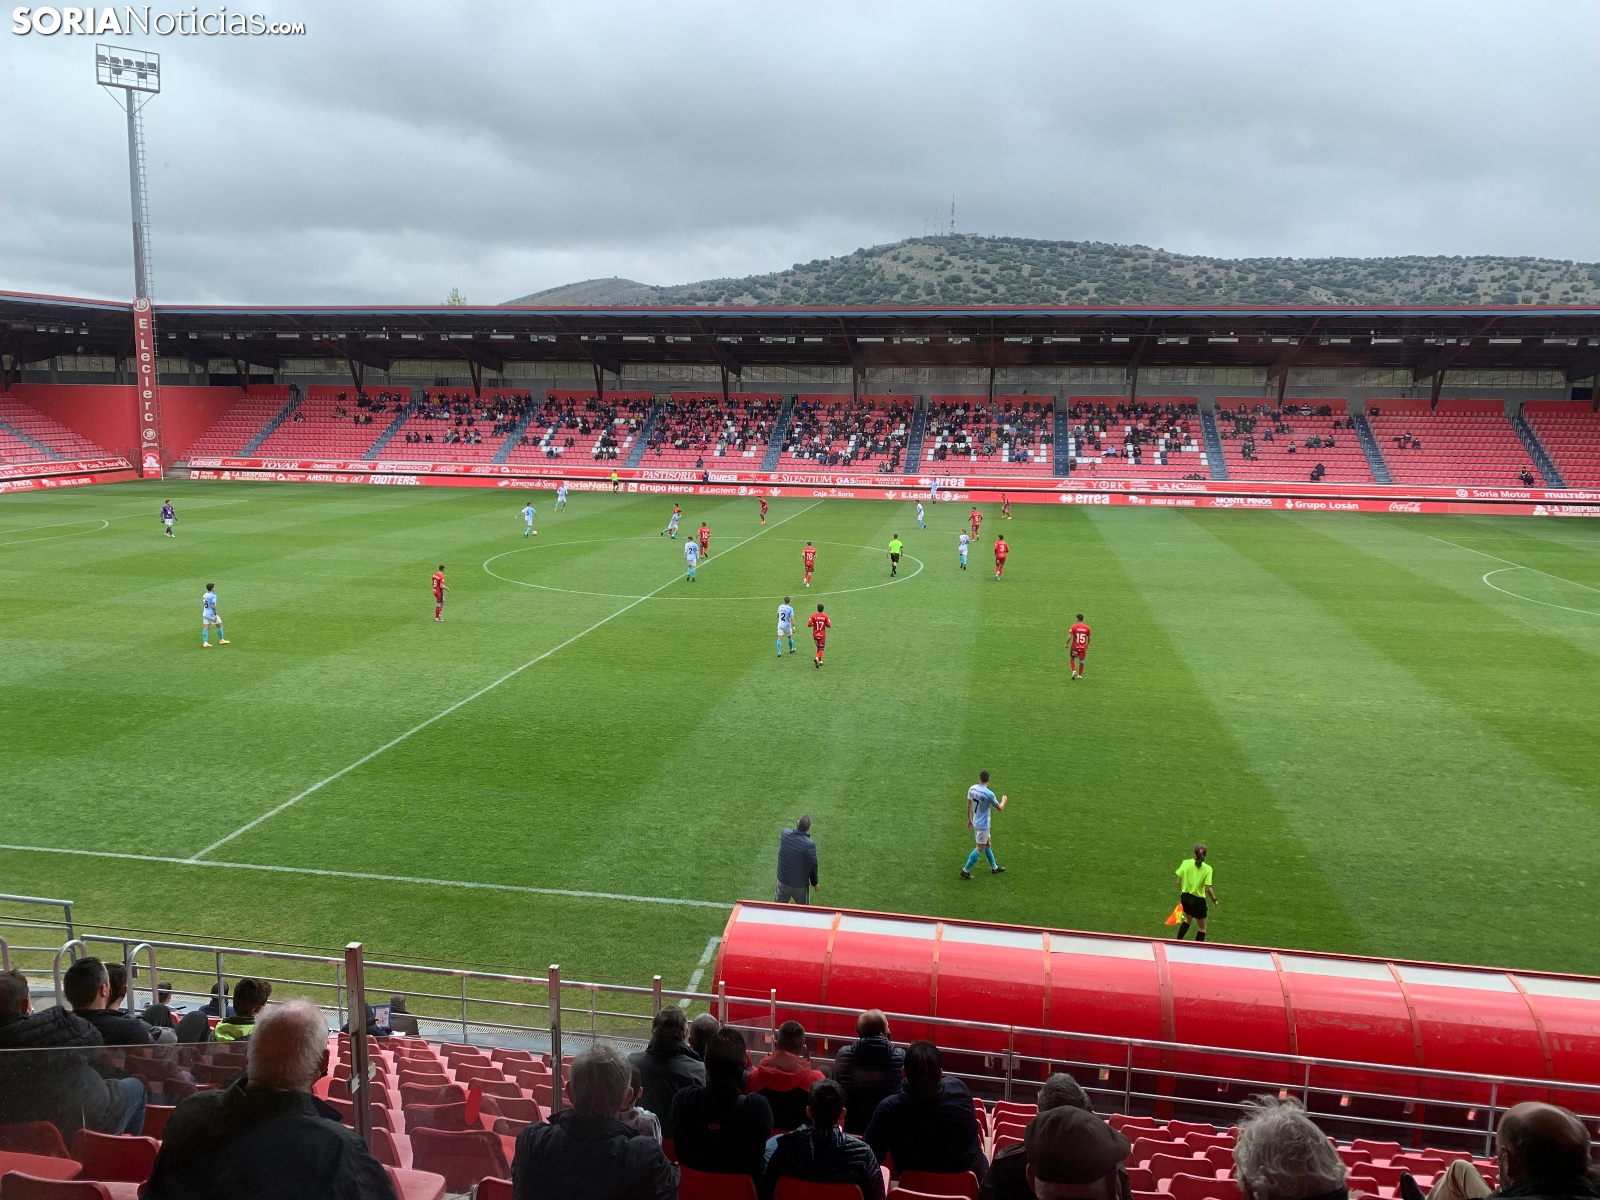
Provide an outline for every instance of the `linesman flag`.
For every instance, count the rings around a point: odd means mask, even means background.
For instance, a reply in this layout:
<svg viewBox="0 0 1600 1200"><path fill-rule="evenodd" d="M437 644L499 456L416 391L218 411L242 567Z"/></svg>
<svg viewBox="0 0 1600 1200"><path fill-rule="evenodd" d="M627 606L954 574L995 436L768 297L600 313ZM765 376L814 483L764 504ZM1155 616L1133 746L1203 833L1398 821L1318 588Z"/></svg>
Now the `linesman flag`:
<svg viewBox="0 0 1600 1200"><path fill-rule="evenodd" d="M1164 924L1170 926L1179 924L1183 917L1183 911L1181 899L1165 920Z"/></svg>

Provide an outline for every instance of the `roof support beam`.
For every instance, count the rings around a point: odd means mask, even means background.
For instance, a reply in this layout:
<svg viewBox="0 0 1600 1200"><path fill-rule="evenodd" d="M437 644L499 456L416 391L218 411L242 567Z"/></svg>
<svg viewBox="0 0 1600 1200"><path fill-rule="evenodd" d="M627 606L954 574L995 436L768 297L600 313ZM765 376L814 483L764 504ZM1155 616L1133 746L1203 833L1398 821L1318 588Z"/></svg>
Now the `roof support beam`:
<svg viewBox="0 0 1600 1200"><path fill-rule="evenodd" d="M1430 408L1437 408L1445 372L1457 358L1477 340L1485 336L1497 321L1498 317L1490 317L1480 325L1476 332L1465 338L1458 338L1455 345L1443 348L1413 369L1413 383L1418 382L1432 375L1431 401Z"/></svg>
<svg viewBox="0 0 1600 1200"><path fill-rule="evenodd" d="M1154 318L1152 317L1147 320L1146 330L1138 339L1130 359L1127 369L1127 375L1129 387L1129 402L1130 406L1136 402L1137 392L1138 371L1143 352L1150 339Z"/></svg>
<svg viewBox="0 0 1600 1200"><path fill-rule="evenodd" d="M1300 353L1306 346L1312 343L1316 329L1320 323L1322 317L1316 317L1306 334L1287 350L1267 369L1267 382L1277 377L1278 383L1277 404L1280 410L1285 397L1288 375Z"/></svg>

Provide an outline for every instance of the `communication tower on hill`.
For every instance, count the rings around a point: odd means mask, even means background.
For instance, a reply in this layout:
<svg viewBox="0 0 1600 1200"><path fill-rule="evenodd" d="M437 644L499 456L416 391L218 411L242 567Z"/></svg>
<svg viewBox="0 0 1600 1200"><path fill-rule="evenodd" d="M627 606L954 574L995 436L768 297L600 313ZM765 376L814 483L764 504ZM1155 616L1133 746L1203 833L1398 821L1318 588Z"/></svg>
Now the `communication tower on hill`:
<svg viewBox="0 0 1600 1200"><path fill-rule="evenodd" d="M950 211L949 236L954 236L956 231L956 210L955 197L952 196Z"/></svg>

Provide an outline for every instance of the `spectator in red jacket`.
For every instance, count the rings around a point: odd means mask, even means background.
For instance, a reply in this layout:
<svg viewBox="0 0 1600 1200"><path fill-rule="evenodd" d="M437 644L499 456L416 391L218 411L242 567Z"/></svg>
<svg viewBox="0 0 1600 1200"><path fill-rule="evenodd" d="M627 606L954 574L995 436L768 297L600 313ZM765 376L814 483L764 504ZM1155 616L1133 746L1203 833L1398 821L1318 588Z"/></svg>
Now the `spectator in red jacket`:
<svg viewBox="0 0 1600 1200"><path fill-rule="evenodd" d="M766 1056L745 1080L745 1092L763 1095L772 1109L774 1128L784 1131L795 1129L805 1123L809 1091L813 1084L824 1078L824 1073L812 1066L807 1050L805 1029L799 1022L790 1020L783 1023L778 1029L774 1052Z"/></svg>

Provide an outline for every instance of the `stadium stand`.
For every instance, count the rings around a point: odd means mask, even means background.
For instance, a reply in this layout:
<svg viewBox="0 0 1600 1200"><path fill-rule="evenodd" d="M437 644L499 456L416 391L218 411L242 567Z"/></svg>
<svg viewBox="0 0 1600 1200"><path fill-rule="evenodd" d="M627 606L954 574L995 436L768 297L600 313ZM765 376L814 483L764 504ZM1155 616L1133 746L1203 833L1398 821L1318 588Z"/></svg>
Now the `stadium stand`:
<svg viewBox="0 0 1600 1200"><path fill-rule="evenodd" d="M1563 478L1568 487L1600 487L1600 414L1591 403L1582 401L1527 402L1523 407L1523 415Z"/></svg>
<svg viewBox="0 0 1600 1200"><path fill-rule="evenodd" d="M0 396L0 464L26 464L62 460L72 460L105 457L108 452L92 442L17 400L7 396Z"/></svg>
<svg viewBox="0 0 1600 1200"><path fill-rule="evenodd" d="M354 387L310 386L303 401L255 450L255 456L274 458L361 460L388 427L397 413L412 401L410 388L390 386L367 389L364 397Z"/></svg>
<svg viewBox="0 0 1600 1200"><path fill-rule="evenodd" d="M1451 486L1513 487L1534 485L1538 479L1536 466L1507 418L1501 400L1440 400L1436 411L1430 412L1428 400L1393 400L1369 402L1368 421L1396 483Z"/></svg>
<svg viewBox="0 0 1600 1200"><path fill-rule="evenodd" d="M534 402L531 393L496 389L476 396L468 389L426 389L422 393L416 408L392 434L384 450L384 458L394 460L465 462L490 462Z"/></svg>
<svg viewBox="0 0 1600 1200"><path fill-rule="evenodd" d="M775 393L739 393L724 400L721 393L672 392L661 409L640 465L647 467L693 468L714 459L733 460L715 464L721 469L759 470L782 408L782 395Z"/></svg>
<svg viewBox="0 0 1600 1200"><path fill-rule="evenodd" d="M503 462L529 465L559 459L590 468L598 463L620 465L648 415L655 395L647 391L606 392L603 403L594 391L548 390L543 403Z"/></svg>
<svg viewBox="0 0 1600 1200"><path fill-rule="evenodd" d="M916 400L908 394L863 394L853 400L837 394L802 393L796 396L775 469L806 470L888 474L900 469L903 463Z"/></svg>
<svg viewBox="0 0 1600 1200"><path fill-rule="evenodd" d="M1070 396L1068 403L1068 419L1070 431L1069 460L1073 471L1101 477L1175 479L1208 477L1202 449L1198 405L1194 397L1165 397L1136 402L1130 407L1125 396Z"/></svg>
<svg viewBox="0 0 1600 1200"><path fill-rule="evenodd" d="M1296 400L1279 407L1246 398L1217 398L1216 411L1229 479L1358 483L1374 482L1358 437L1349 421L1344 398Z"/></svg>
<svg viewBox="0 0 1600 1200"><path fill-rule="evenodd" d="M192 443L186 456L239 456L268 424L281 413L290 399L290 389L284 385L255 385L248 395L241 394L238 401L208 430Z"/></svg>
<svg viewBox="0 0 1600 1200"><path fill-rule="evenodd" d="M1048 476L1053 473L1053 401L1047 397L995 395L992 407L984 397L952 395L930 396L927 426L922 443L922 466L955 462L982 474Z"/></svg>

